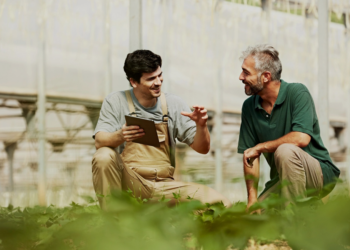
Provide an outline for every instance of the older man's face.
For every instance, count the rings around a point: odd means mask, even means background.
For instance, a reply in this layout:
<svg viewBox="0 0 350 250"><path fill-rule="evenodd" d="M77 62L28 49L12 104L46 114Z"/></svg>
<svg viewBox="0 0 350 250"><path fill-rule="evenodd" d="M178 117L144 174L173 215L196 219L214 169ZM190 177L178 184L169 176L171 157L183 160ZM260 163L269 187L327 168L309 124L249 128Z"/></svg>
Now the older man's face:
<svg viewBox="0 0 350 250"><path fill-rule="evenodd" d="M258 94L263 88L263 84L262 84L260 79L259 79L257 70L255 68L255 60L252 56L248 56L244 61L242 65L242 71L239 77L239 78L245 86L244 85L246 95L250 96Z"/></svg>

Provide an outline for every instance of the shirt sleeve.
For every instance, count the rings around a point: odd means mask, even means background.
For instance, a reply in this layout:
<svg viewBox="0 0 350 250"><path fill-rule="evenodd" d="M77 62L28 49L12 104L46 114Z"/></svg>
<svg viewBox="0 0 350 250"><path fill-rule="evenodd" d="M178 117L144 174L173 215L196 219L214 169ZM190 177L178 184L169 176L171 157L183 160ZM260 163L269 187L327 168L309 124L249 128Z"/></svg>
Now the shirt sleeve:
<svg viewBox="0 0 350 250"><path fill-rule="evenodd" d="M93 137L95 140L95 136L98 132L102 131L111 133L116 131L120 129L121 127L118 117L119 117L119 113L118 109L114 108L107 96L104 101L101 108L99 118L94 132Z"/></svg>
<svg viewBox="0 0 350 250"><path fill-rule="evenodd" d="M304 91L300 93L299 92L296 98L294 99L294 103L292 113L292 131L296 131L306 133L312 136L313 132L313 126L315 115L315 109L312 97L308 91Z"/></svg>
<svg viewBox="0 0 350 250"><path fill-rule="evenodd" d="M192 112L189 106L183 100L179 98L177 107L178 106L176 118L175 125L175 136L179 141L188 144L186 145L190 145L193 143L195 134L196 134L196 123L193 121L188 117L181 115L182 110L183 111L191 113Z"/></svg>
<svg viewBox="0 0 350 250"><path fill-rule="evenodd" d="M239 136L238 149L238 153L244 153L245 150L252 147L256 146L259 142L258 143L258 138L255 131L253 127L252 119L247 110L245 110L244 105L242 109L241 119L241 123Z"/></svg>

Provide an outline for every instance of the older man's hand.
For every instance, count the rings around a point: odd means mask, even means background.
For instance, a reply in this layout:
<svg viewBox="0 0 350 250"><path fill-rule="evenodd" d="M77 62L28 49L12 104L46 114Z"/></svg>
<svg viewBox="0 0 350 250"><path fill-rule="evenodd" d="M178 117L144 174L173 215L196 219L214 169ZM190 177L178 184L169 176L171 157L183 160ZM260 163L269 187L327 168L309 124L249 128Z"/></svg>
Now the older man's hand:
<svg viewBox="0 0 350 250"><path fill-rule="evenodd" d="M252 168L253 164L253 161L260 156L261 152L255 147L251 148L250 148L244 151L243 160L245 167Z"/></svg>

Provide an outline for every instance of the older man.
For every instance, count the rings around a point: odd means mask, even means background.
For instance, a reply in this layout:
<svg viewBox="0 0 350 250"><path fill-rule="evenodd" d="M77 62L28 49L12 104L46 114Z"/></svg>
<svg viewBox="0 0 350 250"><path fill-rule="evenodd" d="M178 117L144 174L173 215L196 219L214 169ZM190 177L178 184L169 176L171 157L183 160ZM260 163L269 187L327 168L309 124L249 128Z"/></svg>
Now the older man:
<svg viewBox="0 0 350 250"><path fill-rule="evenodd" d="M333 164L328 152L324 145L320 136L320 129L313 100L307 88L302 83L288 83L280 79L282 68L278 51L270 45L257 45L244 51L241 59L243 59L242 72L239 77L244 85L246 95L250 96L244 103L242 109L242 120L239 139L238 152L243 154L244 171L248 195L248 208L256 202L263 200L272 193L277 193L287 200L286 205L297 198L304 198L311 194L306 190L312 190L311 195L324 195L334 187L334 183L341 171ZM257 192L257 181L259 177L259 156L263 153L271 169L270 174L271 180L267 182L264 190L258 199ZM279 185L286 180L289 185Z"/></svg>

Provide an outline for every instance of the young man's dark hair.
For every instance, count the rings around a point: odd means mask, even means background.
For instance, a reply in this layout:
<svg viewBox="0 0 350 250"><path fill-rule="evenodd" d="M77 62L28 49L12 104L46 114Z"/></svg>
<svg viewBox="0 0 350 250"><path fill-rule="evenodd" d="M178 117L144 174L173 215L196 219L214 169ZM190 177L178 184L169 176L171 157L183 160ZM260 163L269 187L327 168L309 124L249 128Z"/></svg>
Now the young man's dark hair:
<svg viewBox="0 0 350 250"><path fill-rule="evenodd" d="M132 53L129 53L126 58L124 65L124 70L126 74L127 79L130 83L130 78L139 83L143 73L151 73L155 71L160 67L162 66L162 60L160 56L148 50L137 50Z"/></svg>

